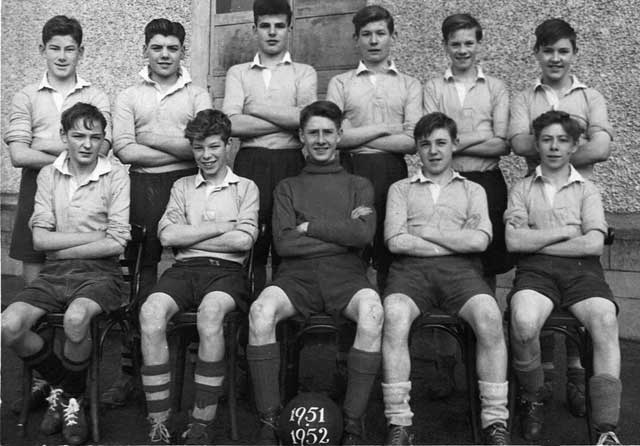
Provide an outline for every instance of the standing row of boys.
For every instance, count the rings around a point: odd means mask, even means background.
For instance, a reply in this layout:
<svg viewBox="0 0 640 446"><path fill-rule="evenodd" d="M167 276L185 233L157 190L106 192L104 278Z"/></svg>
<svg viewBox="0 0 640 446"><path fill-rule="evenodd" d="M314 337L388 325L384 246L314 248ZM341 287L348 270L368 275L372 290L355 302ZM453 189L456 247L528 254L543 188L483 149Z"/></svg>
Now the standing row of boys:
<svg viewBox="0 0 640 446"><path fill-rule="evenodd" d="M510 102L503 82L484 73L476 61L483 32L477 20L466 14L451 15L443 22L443 44L452 64L442 77L428 81L423 91L418 81L400 72L389 56L396 35L392 16L380 6L367 6L354 14L354 39L362 57L358 67L330 80L326 101L316 101L317 75L311 66L293 62L287 49L292 13L286 0L255 0L254 30L259 50L253 61L228 69L223 112L213 110L209 93L194 85L182 64L185 30L179 23L159 18L146 25L142 81L119 94L111 115L107 96L75 74L83 52L81 27L76 20L58 15L44 25L41 50L48 67L43 79L15 94L5 139L15 166L24 168L11 256L23 262L26 287L2 314L2 340L46 380L29 397L48 396L49 408L40 427L49 434L62 430L66 443L81 444L88 438L82 398L91 345L87 330L92 317L120 306L120 275L116 260L129 240L129 223L147 226L140 320L143 360L142 377L149 415L151 443L170 443L170 369L165 327L175 313L197 308L200 340L195 371L195 404L183 441L189 444L207 444L226 370L222 323L225 314L235 309L249 312L250 330L247 354L260 421L259 441L277 444L279 348L275 333L276 323L293 315L323 312L357 321L357 335L347 358L348 384L343 406L345 445L363 441L363 418L377 371L383 366L383 395L388 426L387 444L411 444L409 328L415 319L435 306L466 320L476 333L482 428L486 444L508 444L507 355L500 312L494 297L495 275L512 267L507 251L521 254L511 297L513 366L521 388L522 432L528 441L541 438L544 381L539 338L541 326L555 306L570 309L594 337L594 376L589 380L592 416L602 442L615 442L621 391L616 306L598 260L607 228L599 192L591 181L593 164L607 159L612 133L603 97L569 74L577 51L575 31L562 19L547 20L537 28L534 51L542 69L541 80ZM64 311L66 337L62 357L55 355L49 341L30 330L45 312ZM529 175L514 186L509 195L498 165L510 146L529 163ZM123 352L123 375L107 395L114 403L122 403L131 389L130 352ZM259 296L251 305L243 277L243 265L254 246ZM157 267L163 247L174 247L177 262L157 280ZM403 154L418 152L423 168L409 178ZM233 172L226 164L231 135L242 141ZM362 255L375 266L383 299L368 281ZM273 243L274 280L265 288L265 266ZM110 150L130 167L129 173L103 156ZM584 399L584 373L573 392Z"/></svg>

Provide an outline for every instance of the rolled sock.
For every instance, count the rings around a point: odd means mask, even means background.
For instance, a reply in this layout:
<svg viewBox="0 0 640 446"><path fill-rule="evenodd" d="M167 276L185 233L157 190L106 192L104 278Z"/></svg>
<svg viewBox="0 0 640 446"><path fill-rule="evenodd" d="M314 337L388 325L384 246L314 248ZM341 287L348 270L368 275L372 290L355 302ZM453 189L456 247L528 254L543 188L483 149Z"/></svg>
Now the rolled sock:
<svg viewBox="0 0 640 446"><path fill-rule="evenodd" d="M569 382L576 384L585 384L585 369L581 368L569 367L567 369L567 378Z"/></svg>
<svg viewBox="0 0 640 446"><path fill-rule="evenodd" d="M21 358L26 364L38 372L51 386L56 387L60 386L66 375L67 371L59 357L54 352L51 344L44 342L40 350L32 355Z"/></svg>
<svg viewBox="0 0 640 446"><path fill-rule="evenodd" d="M553 333L544 332L540 336L540 343L541 359L542 363L549 364L553 367L554 356L555 342L555 338Z"/></svg>
<svg viewBox="0 0 640 446"><path fill-rule="evenodd" d="M513 360L513 364L519 384L523 389L522 397L530 401L537 401L540 397L539 392L542 388L544 384L544 371L539 361L539 357L535 357L528 361L520 361L516 359Z"/></svg>
<svg viewBox="0 0 640 446"><path fill-rule="evenodd" d="M483 429L497 422L504 424L505 428L508 425L509 413L507 406L508 400L508 382L498 383L488 382L478 380L479 389L479 393L481 405L481 411L480 415L481 421L481 425Z"/></svg>
<svg viewBox="0 0 640 446"><path fill-rule="evenodd" d="M61 384L61 386L65 394L71 397L77 398L83 395L86 389L87 373L90 362L89 358L79 362L70 360L69 358L63 357L62 360L63 366L67 369L67 373Z"/></svg>
<svg viewBox="0 0 640 446"><path fill-rule="evenodd" d="M364 414L367 407L369 398L375 379L380 367L382 354L379 352L368 352L354 348L351 348L348 355L347 365L348 373L348 380L347 389L343 405L343 409L345 416L353 420L359 420Z"/></svg>
<svg viewBox="0 0 640 446"><path fill-rule="evenodd" d="M388 383L382 383L382 387L384 406L384 413L388 424L403 426L412 426L413 413L409 404L410 400L411 381L406 382Z"/></svg>
<svg viewBox="0 0 640 446"><path fill-rule="evenodd" d="M195 408L192 416L199 421L206 424L214 419L215 415L215 406L217 406L219 398L222 394L223 390L223 383L226 369L224 361L209 362L198 358L196 365L194 378L195 386Z"/></svg>
<svg viewBox="0 0 640 446"><path fill-rule="evenodd" d="M622 385L620 379L608 374L600 374L592 377L589 381L590 397L593 423L596 429L600 432L614 431L619 421L620 406Z"/></svg>
<svg viewBox="0 0 640 446"><path fill-rule="evenodd" d="M256 407L261 414L267 413L276 409L280 406L279 380L280 362L280 351L279 342L274 343L257 346L255 345L247 345L246 354L249 365L256 403Z"/></svg>
<svg viewBox="0 0 640 446"><path fill-rule="evenodd" d="M143 388L147 402L147 408L149 416L155 420L162 421L166 421L169 415L170 405L170 393L171 375L169 362L158 365L142 366L141 371Z"/></svg>

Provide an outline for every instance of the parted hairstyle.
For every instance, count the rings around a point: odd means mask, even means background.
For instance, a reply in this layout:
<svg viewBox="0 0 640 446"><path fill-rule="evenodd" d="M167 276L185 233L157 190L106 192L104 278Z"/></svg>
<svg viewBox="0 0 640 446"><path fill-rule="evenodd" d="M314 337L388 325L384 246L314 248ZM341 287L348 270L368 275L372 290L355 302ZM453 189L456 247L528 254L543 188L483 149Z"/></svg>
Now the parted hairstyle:
<svg viewBox="0 0 640 446"><path fill-rule="evenodd" d="M370 23L383 20L387 23L387 28L390 34L394 34L394 19L388 10L378 5L370 5L364 7L357 11L353 17L352 22L355 28L354 36L358 36L361 29Z"/></svg>
<svg viewBox="0 0 640 446"><path fill-rule="evenodd" d="M62 112L61 117L61 122L62 132L66 133L77 125L79 120L86 129L93 129L97 122L102 125L103 134L106 128L106 120L104 116L97 107L91 104L79 102Z"/></svg>
<svg viewBox="0 0 640 446"><path fill-rule="evenodd" d="M231 121L221 110L206 109L198 112L193 120L189 121L185 129L185 136L192 145L195 140L203 140L210 136L218 135L226 145L231 135Z"/></svg>
<svg viewBox="0 0 640 446"><path fill-rule="evenodd" d="M145 40L145 44L148 44L149 42L154 36L159 34L163 36L174 36L178 38L182 46L184 43L186 33L182 24L178 22L174 22L164 18L152 19L144 28Z"/></svg>
<svg viewBox="0 0 640 446"><path fill-rule="evenodd" d="M414 136L415 142L422 138L426 138L437 129L447 129L452 141L455 141L457 137L457 127L455 121L443 113L439 112L433 112L422 117L417 123L414 129Z"/></svg>
<svg viewBox="0 0 640 446"><path fill-rule="evenodd" d="M483 39L483 33L482 28L478 21L472 16L466 13L462 13L458 14L454 14L446 17L442 24L441 28L444 42L448 41L450 36L457 31L463 29L474 29L475 31L476 40L479 42Z"/></svg>
<svg viewBox="0 0 640 446"><path fill-rule="evenodd" d="M583 131L579 123L567 113L563 111L552 110L544 113L535 118L532 124L536 140L538 140L544 128L554 124L558 124L562 126L563 130L571 137L574 143L578 141Z"/></svg>
<svg viewBox="0 0 640 446"><path fill-rule="evenodd" d="M292 11L288 1L286 0L255 0L253 6L254 24L257 25L260 16L271 15L278 15L282 14L287 16L287 25L291 24Z"/></svg>
<svg viewBox="0 0 640 446"><path fill-rule="evenodd" d="M77 19L63 15L57 15L48 20L43 27L42 32L42 42L44 45L55 36L64 36L68 35L72 37L78 46L82 45L83 33L82 27Z"/></svg>
<svg viewBox="0 0 640 446"><path fill-rule="evenodd" d="M336 104L330 101L320 100L305 106L300 113L300 129L304 130L306 123L313 117L317 116L324 117L331 120L335 124L337 129L341 129L342 117L342 111Z"/></svg>
<svg viewBox="0 0 640 446"><path fill-rule="evenodd" d="M574 52L577 52L577 35L575 30L570 24L563 20L558 18L554 18L546 20L536 27L535 31L536 41L534 45L534 51L536 52L543 46L552 45L561 39L569 39L572 45Z"/></svg>

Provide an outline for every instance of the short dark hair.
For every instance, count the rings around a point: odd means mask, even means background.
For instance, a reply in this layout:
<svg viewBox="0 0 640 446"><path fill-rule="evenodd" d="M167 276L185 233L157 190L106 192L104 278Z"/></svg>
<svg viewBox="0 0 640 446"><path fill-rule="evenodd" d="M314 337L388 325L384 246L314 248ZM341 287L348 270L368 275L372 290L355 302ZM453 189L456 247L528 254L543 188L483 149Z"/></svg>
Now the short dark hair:
<svg viewBox="0 0 640 446"><path fill-rule="evenodd" d="M478 21L472 16L466 13L462 13L458 14L454 14L446 17L442 24L442 31L443 39L446 43L452 34L461 29L475 29L475 35L478 42L482 40L483 36L482 28Z"/></svg>
<svg viewBox="0 0 640 446"><path fill-rule="evenodd" d="M83 33L82 27L77 19L63 15L57 15L48 20L43 27L42 32L42 42L44 45L55 36L64 36L68 35L72 37L78 46L82 45Z"/></svg>
<svg viewBox="0 0 640 446"><path fill-rule="evenodd" d="M221 110L206 109L198 112L193 120L189 121L185 129L185 136L192 145L195 140L203 140L210 136L216 135L220 135L222 140L226 145L231 135L231 121Z"/></svg>
<svg viewBox="0 0 640 446"><path fill-rule="evenodd" d="M80 120L86 129L94 129L95 123L100 123L104 134L107 123L105 118L98 108L91 104L79 102L62 112L61 117L61 122L62 132L66 133L73 128Z"/></svg>
<svg viewBox="0 0 640 446"><path fill-rule="evenodd" d="M427 137L437 129L445 129L448 131L452 141L455 141L457 137L457 125L453 119L441 112L433 112L422 117L417 123L414 129L414 137L415 141L421 138Z"/></svg>
<svg viewBox="0 0 640 446"><path fill-rule="evenodd" d="M342 111L336 104L330 101L320 100L305 106L300 113L300 128L303 129L309 120L313 117L318 116L327 118L334 122L337 129L341 129L342 117Z"/></svg>
<svg viewBox="0 0 640 446"><path fill-rule="evenodd" d="M364 7L357 11L353 17L352 21L355 27L355 35L358 36L361 29L370 23L383 20L386 22L389 33L393 34L394 30L394 19L388 10L378 5L370 5Z"/></svg>
<svg viewBox="0 0 640 446"><path fill-rule="evenodd" d="M186 33L182 24L178 22L174 22L164 18L152 19L144 28L145 40L145 44L148 44L149 42L154 36L159 34L165 36L174 36L178 38L182 46L184 43Z"/></svg>
<svg viewBox="0 0 640 446"><path fill-rule="evenodd" d="M546 20L536 27L535 31L536 41L534 45L534 51L536 52L543 46L553 45L558 41L565 38L570 40L575 53L577 50L577 36L576 32L569 23L561 19L553 18Z"/></svg>
<svg viewBox="0 0 640 446"><path fill-rule="evenodd" d="M257 25L260 16L271 15L280 15L282 14L287 16L287 25L291 24L292 11L288 1L286 0L255 0L253 6L254 23Z"/></svg>
<svg viewBox="0 0 640 446"><path fill-rule="evenodd" d="M544 128L554 124L560 124L566 133L571 137L574 142L578 141L583 130L578 122L570 116L571 115L563 111L552 110L542 114L535 118L532 124L536 141L538 140Z"/></svg>

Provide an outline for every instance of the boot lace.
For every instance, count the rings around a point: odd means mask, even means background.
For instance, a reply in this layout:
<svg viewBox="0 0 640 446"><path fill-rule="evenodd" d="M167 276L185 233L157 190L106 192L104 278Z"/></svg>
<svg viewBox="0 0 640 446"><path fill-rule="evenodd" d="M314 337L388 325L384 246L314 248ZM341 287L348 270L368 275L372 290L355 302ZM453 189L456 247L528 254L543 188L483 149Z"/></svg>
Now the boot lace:
<svg viewBox="0 0 640 446"><path fill-rule="evenodd" d="M80 406L75 398L70 398L68 405L62 404L64 408L63 414L65 425L69 426L74 425L78 423L78 414L80 410Z"/></svg>
<svg viewBox="0 0 640 446"><path fill-rule="evenodd" d="M60 403L60 398L63 392L61 388L52 388L49 395L46 399L49 404L50 409L54 409L57 408Z"/></svg>
<svg viewBox="0 0 640 446"><path fill-rule="evenodd" d="M155 419L149 416L148 420L151 425L149 436L152 442L157 442L161 441L167 444L171 443L170 442L170 434L163 420Z"/></svg>
<svg viewBox="0 0 640 446"><path fill-rule="evenodd" d="M609 432L601 433L596 444L599 445L620 445L621 443L615 433L611 431L607 431Z"/></svg>

